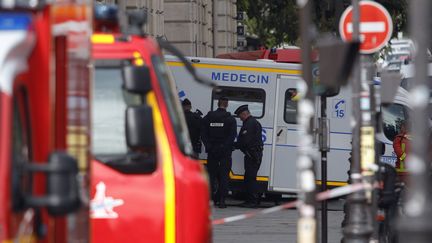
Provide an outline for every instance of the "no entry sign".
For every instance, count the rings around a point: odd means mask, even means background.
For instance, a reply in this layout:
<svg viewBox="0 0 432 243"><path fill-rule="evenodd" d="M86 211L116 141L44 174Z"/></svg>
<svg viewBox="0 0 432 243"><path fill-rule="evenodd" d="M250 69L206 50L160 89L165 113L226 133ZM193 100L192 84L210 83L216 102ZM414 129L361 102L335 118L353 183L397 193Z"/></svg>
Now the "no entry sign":
<svg viewBox="0 0 432 243"><path fill-rule="evenodd" d="M360 1L360 39L361 43L360 48L360 53L365 54L371 54L380 50L389 40L392 34L393 28L391 17L386 9L381 5L375 2L369 1ZM352 40L353 30L353 24L352 20L353 14L353 9L351 5L344 12L341 17L339 25L339 29L341 36L344 41L348 41Z"/></svg>

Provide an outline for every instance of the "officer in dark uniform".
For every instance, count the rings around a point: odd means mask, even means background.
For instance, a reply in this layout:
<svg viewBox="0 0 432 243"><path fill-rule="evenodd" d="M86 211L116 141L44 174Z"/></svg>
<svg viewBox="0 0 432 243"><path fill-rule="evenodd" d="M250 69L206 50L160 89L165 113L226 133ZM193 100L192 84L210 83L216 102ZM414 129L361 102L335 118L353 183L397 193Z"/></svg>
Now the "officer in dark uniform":
<svg viewBox="0 0 432 243"><path fill-rule="evenodd" d="M248 105L242 105L236 109L235 113L243 122L242 126L235 144L235 148L241 150L244 154L244 165L245 171L244 178L244 182L246 194L246 201L240 205L242 206L255 208L259 206L260 200L259 201L258 185L256 179L257 173L261 164L263 153L262 128L261 124L251 115L248 109Z"/></svg>
<svg viewBox="0 0 432 243"><path fill-rule="evenodd" d="M214 111L210 111L203 119L203 123L201 136L207 153L208 153L207 166L209 174L213 203L221 208L226 208L225 200L228 190L229 173L231 169L232 160L231 156L235 138L237 134L237 127L235 118L229 112L225 111L228 106L228 99L222 96L218 101L218 109Z"/></svg>
<svg viewBox="0 0 432 243"><path fill-rule="evenodd" d="M194 153L195 153L196 158L201 152L201 138L200 134L202 118L199 112L193 112L191 111L192 107L190 100L186 98L186 99L182 101L182 104L189 133Z"/></svg>

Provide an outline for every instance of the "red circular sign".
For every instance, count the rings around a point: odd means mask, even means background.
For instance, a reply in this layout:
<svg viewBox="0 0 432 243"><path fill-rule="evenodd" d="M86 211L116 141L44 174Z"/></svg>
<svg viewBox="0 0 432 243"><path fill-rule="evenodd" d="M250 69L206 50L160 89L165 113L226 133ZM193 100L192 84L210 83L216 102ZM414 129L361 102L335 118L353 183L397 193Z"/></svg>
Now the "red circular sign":
<svg viewBox="0 0 432 243"><path fill-rule="evenodd" d="M387 10L381 5L375 2L369 1L360 1L360 39L361 43L360 48L360 53L365 54L371 54L378 51L387 44L392 34L393 29L392 20ZM353 28L352 18L353 12L352 6L349 6L344 12L341 17L339 25L339 31L343 40L348 41L352 40Z"/></svg>

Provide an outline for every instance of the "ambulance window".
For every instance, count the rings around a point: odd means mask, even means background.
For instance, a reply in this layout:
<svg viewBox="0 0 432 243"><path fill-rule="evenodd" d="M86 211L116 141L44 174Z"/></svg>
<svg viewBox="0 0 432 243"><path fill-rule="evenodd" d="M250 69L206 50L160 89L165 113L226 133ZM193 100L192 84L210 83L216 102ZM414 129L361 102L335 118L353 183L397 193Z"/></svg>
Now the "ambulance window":
<svg viewBox="0 0 432 243"><path fill-rule="evenodd" d="M297 89L293 88L289 88L291 89L286 90L285 94L284 117L284 121L289 124L296 124L297 122L298 103L296 99L297 95Z"/></svg>
<svg viewBox="0 0 432 243"><path fill-rule="evenodd" d="M400 125L408 118L407 116L408 114L406 109L404 106L397 104L393 104L387 107L382 107L382 108L383 130L386 137L391 141L393 141L395 137L398 133L400 128Z"/></svg>
<svg viewBox="0 0 432 243"><path fill-rule="evenodd" d="M226 87L221 86L214 89L212 93L212 110L216 110L217 108L218 99L221 97L226 97L229 101L227 111L231 112L232 115L234 112L239 106L247 104L250 111L253 116L257 118L261 118L264 116L265 98L266 95L264 89L248 88Z"/></svg>

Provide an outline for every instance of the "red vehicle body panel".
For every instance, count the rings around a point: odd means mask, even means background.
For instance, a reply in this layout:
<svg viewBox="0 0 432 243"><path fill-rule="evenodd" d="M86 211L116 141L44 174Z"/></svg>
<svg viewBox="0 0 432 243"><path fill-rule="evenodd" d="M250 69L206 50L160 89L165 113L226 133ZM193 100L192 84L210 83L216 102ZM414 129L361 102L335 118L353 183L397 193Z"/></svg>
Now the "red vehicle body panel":
<svg viewBox="0 0 432 243"><path fill-rule="evenodd" d="M27 58L28 68L16 76L12 81L12 90L10 94L0 90L0 227L0 242L10 242L15 241L24 242L65 242L69 239L77 239L86 241L88 237L88 230L79 227L75 228L76 235L68 235L67 225L64 217L51 217L44 208L40 208L41 216L41 223L46 231L42 237L36 237L33 227L34 215L27 223L24 219L24 214L34 210L29 208L16 212L12 210L11 186L12 156L12 145L14 141L12 137L13 103L13 99L22 99L21 105L25 104L25 108L19 107L19 112L28 122L28 128L30 153L29 163L43 164L47 162L50 154L56 151L66 151L72 147L67 141L72 134L66 130L71 124L69 117L70 111L65 103L68 98L72 97L71 88L65 84L74 84L79 81L71 79L67 74L68 65L64 65L63 80L56 76L56 65L68 63L72 59L68 56L64 56L63 63L53 57L60 57L59 51L66 53L73 53L69 44L74 42L70 40L61 48L55 49L54 44L53 25L65 22L81 21L89 26L88 15L81 13L89 11L89 7L83 4L78 6L64 2L60 6L47 6L40 10L27 12L31 17L31 28L34 38L34 43ZM41 174L33 174L32 189L32 196L46 196L46 176ZM76 89L88 94L89 86L89 74L88 70L81 72L74 68L70 69L82 77L81 82L85 84ZM62 15L70 11L60 13L55 11L68 8L77 11L70 15ZM75 59L76 63L87 67L89 58L86 59ZM85 158L81 162L84 174L88 171L88 163ZM80 223L88 223L88 211L84 210L84 218L79 219ZM80 124L82 129L88 131L89 125L88 121ZM18 232L19 227L27 226L27 232ZM88 108L80 111L84 115L89 113ZM21 9L18 13L27 13ZM84 151L88 151L88 147L83 147ZM63 105L59 104L60 100L64 101ZM15 14L14 10L7 13ZM64 33L65 38L70 35ZM19 65L25 66L25 62Z"/></svg>
<svg viewBox="0 0 432 243"><path fill-rule="evenodd" d="M48 66L49 44L50 33L47 22L46 16L50 9L47 9L44 13L34 18L35 34L36 39L41 40L36 42L32 53L29 58L29 68L27 72L16 78L12 88L14 93L18 87L28 90L29 110L33 110L30 114L26 114L30 121L30 129L32 133L30 144L32 151L32 161L41 163L46 161L49 153L52 149L52 136L49 130L52 126L50 116L51 112L50 107L49 82L36 82L37 79L44 80L48 80L49 70L44 65ZM11 210L11 193L10 176L11 166L10 162L12 157L11 151L12 111L12 96L2 95L2 116L2 129L0 157L0 170L2 174L0 182L1 192L1 205L0 222L3 232L0 232L0 239L3 240L14 238L17 234L19 224L22 221L23 213L13 213ZM36 178L33 185L35 194L40 194L44 193L44 178ZM33 92L30 90L38 90L38 92ZM53 229L48 228L49 232Z"/></svg>
<svg viewBox="0 0 432 243"><path fill-rule="evenodd" d="M12 98L10 95L0 91L0 129L1 133L0 140L0 160L1 162L10 160L11 142L10 144L11 132L11 121L10 117L12 104ZM0 178L4 178L0 182L0 205L5 205L1 208L0 217L0 228L3 230L0 233L0 241L2 241L10 238L11 232L10 234L11 228L9 221L10 219L10 213L8 209L10 204L10 197L6 192L10 192L10 185L6 182L10 181L10 166L6 163L0 163Z"/></svg>
<svg viewBox="0 0 432 243"><path fill-rule="evenodd" d="M107 196L124 200L124 205L115 208L119 218L113 219L92 219L92 230L93 242L116 242L128 239L134 242L183 242L187 243L210 242L210 234L211 230L210 221L209 194L207 180L202 165L197 161L191 159L182 153L178 147L175 133L162 92L152 65L151 56L156 55L162 58L160 50L154 40L147 38L133 37L130 42L117 42L109 44L94 44L92 55L95 60L106 59L133 59L135 51L139 53L145 64L150 67L153 91L156 101L156 115L160 114L163 124L163 129L156 129L155 134L158 141L158 165L156 171L147 175L127 175L117 172L95 159L92 163L93 168L92 175L92 196L96 193L95 188L98 182L103 181L106 185L106 192ZM164 197L169 186L164 179L165 168L166 159L173 169L175 194L173 199ZM167 215L165 215L164 207L169 204L169 200L175 200L175 222L169 223L169 227L174 225L175 237L167 236ZM167 146L160 146L165 138Z"/></svg>
<svg viewBox="0 0 432 243"><path fill-rule="evenodd" d="M119 216L117 219L92 219L92 242L124 242L126 238L131 242L143 242L143 239L152 239L152 242L163 242L164 236L161 232L163 232L164 224L164 206L163 208L164 196L163 179L160 169L152 175L144 177L140 176L133 176L122 174L97 161L93 161L92 164L94 173L92 179L92 189L95 189L97 183L102 182L106 183L106 192L107 196L124 200L124 205L114 208ZM151 185L148 187L134 185L147 185ZM96 191L92 191L93 196Z"/></svg>

